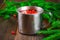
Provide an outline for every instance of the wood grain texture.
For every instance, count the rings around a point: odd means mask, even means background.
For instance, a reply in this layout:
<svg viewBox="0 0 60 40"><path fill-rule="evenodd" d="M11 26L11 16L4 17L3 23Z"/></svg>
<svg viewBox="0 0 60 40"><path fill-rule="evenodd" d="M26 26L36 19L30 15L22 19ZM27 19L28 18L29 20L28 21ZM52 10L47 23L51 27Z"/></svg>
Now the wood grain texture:
<svg viewBox="0 0 60 40"><path fill-rule="evenodd" d="M23 35L18 32L18 31L17 29L17 33L15 39L16 40L42 40L43 36L41 35L39 36L35 35L37 36L33 36Z"/></svg>
<svg viewBox="0 0 60 40"><path fill-rule="evenodd" d="M47 0L45 1L52 2L60 2L60 0Z"/></svg>
<svg viewBox="0 0 60 40"><path fill-rule="evenodd" d="M4 19L0 17L0 40L14 40L15 35L13 35L12 36L11 31L16 31L17 28L15 27L17 27L16 20L15 20L12 18L11 18L8 20L2 20Z"/></svg>

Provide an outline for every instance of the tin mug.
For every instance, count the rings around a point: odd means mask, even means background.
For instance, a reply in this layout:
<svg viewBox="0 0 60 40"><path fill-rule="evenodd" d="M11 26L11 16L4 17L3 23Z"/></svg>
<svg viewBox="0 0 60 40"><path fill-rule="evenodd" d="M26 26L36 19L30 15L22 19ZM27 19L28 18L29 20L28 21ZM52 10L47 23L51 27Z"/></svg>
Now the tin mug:
<svg viewBox="0 0 60 40"><path fill-rule="evenodd" d="M21 7L17 9L18 15L18 23L19 27L18 25L18 31L23 34L29 34L27 35L32 34L36 34L37 31L41 29L41 20L42 22L41 17L42 12L43 14L43 9L41 7L33 6L23 6L25 7ZM29 9L35 9L37 12L34 14L30 14L32 13L29 14L30 13L27 14L26 15L26 10L28 10Z"/></svg>

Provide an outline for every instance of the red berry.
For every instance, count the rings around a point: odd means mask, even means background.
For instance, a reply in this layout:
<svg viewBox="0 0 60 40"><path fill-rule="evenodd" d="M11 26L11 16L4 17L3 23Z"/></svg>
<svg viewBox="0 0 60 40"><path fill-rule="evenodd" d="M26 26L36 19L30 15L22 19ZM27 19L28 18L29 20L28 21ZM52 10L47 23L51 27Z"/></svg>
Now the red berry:
<svg viewBox="0 0 60 40"><path fill-rule="evenodd" d="M11 34L14 35L17 33L15 31L11 31Z"/></svg>
<svg viewBox="0 0 60 40"><path fill-rule="evenodd" d="M16 14L14 14L13 17L16 18Z"/></svg>
<svg viewBox="0 0 60 40"><path fill-rule="evenodd" d="M30 13L32 12L29 10L26 11L28 15Z"/></svg>
<svg viewBox="0 0 60 40"><path fill-rule="evenodd" d="M38 13L34 10L32 10L32 14Z"/></svg>
<svg viewBox="0 0 60 40"><path fill-rule="evenodd" d="M37 13L36 10L27 10L26 13L29 14L33 14Z"/></svg>

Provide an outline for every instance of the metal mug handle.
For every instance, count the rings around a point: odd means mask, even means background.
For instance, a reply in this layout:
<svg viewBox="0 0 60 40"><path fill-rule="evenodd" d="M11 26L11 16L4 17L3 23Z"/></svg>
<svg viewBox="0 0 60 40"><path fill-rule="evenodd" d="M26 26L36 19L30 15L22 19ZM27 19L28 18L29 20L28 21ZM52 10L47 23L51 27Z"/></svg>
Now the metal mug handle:
<svg viewBox="0 0 60 40"><path fill-rule="evenodd" d="M42 27L43 25L42 29L47 29L50 25L52 19L52 15L53 16L51 12L48 12L49 17L50 16L49 20L44 19L43 21L42 19ZM44 16L44 15L43 14L43 16ZM45 16L46 16L46 15L45 14Z"/></svg>

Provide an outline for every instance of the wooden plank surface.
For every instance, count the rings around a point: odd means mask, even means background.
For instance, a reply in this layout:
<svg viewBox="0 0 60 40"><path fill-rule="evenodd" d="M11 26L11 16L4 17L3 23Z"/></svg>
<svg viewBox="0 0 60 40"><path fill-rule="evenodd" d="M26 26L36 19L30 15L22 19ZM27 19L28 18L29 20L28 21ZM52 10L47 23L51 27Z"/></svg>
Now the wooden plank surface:
<svg viewBox="0 0 60 40"><path fill-rule="evenodd" d="M12 36L11 31L16 31L17 24L15 19L12 18L8 20L4 20L4 19L0 17L0 40L14 40L15 35L13 35Z"/></svg>
<svg viewBox="0 0 60 40"><path fill-rule="evenodd" d="M17 29L17 33L15 39L16 40L42 40L43 36L42 35L36 36L38 35L34 36L23 35L18 32L18 31Z"/></svg>
<svg viewBox="0 0 60 40"><path fill-rule="evenodd" d="M51 1L52 2L60 2L60 0L45 0L49 2Z"/></svg>

